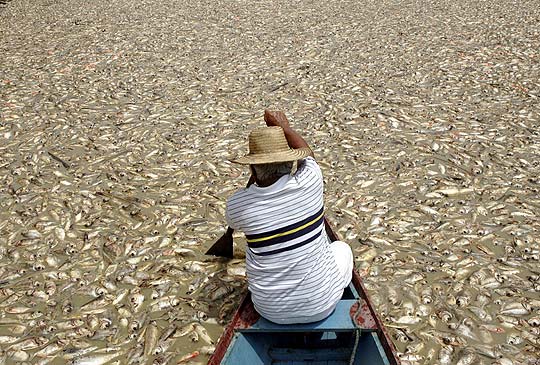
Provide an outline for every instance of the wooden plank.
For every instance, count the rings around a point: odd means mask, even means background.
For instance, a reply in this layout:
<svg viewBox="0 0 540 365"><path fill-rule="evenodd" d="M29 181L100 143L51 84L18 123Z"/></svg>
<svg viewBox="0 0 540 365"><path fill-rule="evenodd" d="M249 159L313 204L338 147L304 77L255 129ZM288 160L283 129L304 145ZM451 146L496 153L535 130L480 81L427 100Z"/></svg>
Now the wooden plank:
<svg viewBox="0 0 540 365"><path fill-rule="evenodd" d="M337 337L335 332L324 332L324 333L321 338L321 340L335 340Z"/></svg>
<svg viewBox="0 0 540 365"><path fill-rule="evenodd" d="M338 332L355 330L356 328L350 317L350 307L358 301L356 300L340 300L337 305L335 311L330 316L323 320L318 322L302 324L294 324L284 325L276 324L261 317L252 327L239 330L239 332L310 332L333 331Z"/></svg>
<svg viewBox="0 0 540 365"><path fill-rule="evenodd" d="M310 362L302 361L280 361L272 362L272 365L349 365L349 362L344 360L340 361L339 360L337 361L308 361Z"/></svg>
<svg viewBox="0 0 540 365"><path fill-rule="evenodd" d="M275 361L277 362L272 362L272 365L349 365L348 361L307 361L309 362L303 361Z"/></svg>
<svg viewBox="0 0 540 365"><path fill-rule="evenodd" d="M357 351L355 356L354 365L362 365L366 364L373 365L390 365L389 360L379 339L377 334L374 332L367 334L363 334L360 338Z"/></svg>
<svg viewBox="0 0 540 365"><path fill-rule="evenodd" d="M340 348L304 349L282 348L272 348L269 350L269 354L273 361L301 361L304 363L307 361L311 362L316 361L331 361L329 360L338 361L350 359L351 348Z"/></svg>
<svg viewBox="0 0 540 365"><path fill-rule="evenodd" d="M385 365L390 365L390 363L383 346L379 338L377 333L371 333L371 335L376 346L380 356L384 364Z"/></svg>
<svg viewBox="0 0 540 365"><path fill-rule="evenodd" d="M349 287L352 293L355 298L360 298L360 296L358 292L352 283L352 281L350 285L349 283Z"/></svg>
<svg viewBox="0 0 540 365"><path fill-rule="evenodd" d="M269 344L270 342L267 336L263 335L248 337L242 334L236 333L231 343L231 344L220 363L222 365L235 365L239 364L262 365L270 364L271 360L268 354Z"/></svg>

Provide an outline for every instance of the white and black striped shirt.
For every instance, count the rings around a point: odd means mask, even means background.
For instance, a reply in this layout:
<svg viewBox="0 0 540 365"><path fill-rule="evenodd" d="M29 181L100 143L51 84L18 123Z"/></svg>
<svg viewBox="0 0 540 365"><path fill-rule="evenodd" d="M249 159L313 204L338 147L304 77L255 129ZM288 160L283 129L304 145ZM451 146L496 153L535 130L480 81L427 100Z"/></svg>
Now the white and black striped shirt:
<svg viewBox="0 0 540 365"><path fill-rule="evenodd" d="M252 185L235 193L227 202L226 218L230 227L244 232L248 243L246 250L246 265L249 289L256 309L263 317L278 323L300 323L312 316L332 309L341 297L344 287L349 283L344 283L340 276L335 259L329 247L330 242L324 227L323 180L320 168L312 157L308 157L299 164L299 168L294 175L285 175L269 187L260 187Z"/></svg>

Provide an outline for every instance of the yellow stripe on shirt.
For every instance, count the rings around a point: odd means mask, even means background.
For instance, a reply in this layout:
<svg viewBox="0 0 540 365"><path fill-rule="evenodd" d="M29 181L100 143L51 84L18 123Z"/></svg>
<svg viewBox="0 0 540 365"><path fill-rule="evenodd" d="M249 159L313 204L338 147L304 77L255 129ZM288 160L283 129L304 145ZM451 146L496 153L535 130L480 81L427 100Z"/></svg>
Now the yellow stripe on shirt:
<svg viewBox="0 0 540 365"><path fill-rule="evenodd" d="M319 220L324 214L324 212L317 217L311 221L301 226L291 230L273 235L265 237L263 237L255 239L247 239L247 243L252 243L264 241L279 237L280 237L294 233L306 228L307 227L313 224Z"/></svg>

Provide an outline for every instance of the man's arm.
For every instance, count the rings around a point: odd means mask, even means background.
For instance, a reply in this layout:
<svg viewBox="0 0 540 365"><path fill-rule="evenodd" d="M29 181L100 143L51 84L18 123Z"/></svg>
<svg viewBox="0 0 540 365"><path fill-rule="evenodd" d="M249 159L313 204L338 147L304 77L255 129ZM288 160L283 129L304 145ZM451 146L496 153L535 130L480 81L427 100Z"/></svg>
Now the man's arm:
<svg viewBox="0 0 540 365"><path fill-rule="evenodd" d="M264 118L267 126L280 126L284 131L289 147L296 149L299 148L309 148L309 146L305 140L295 131L290 127L288 120L284 113L279 111L273 111L265 110ZM314 157L313 150L310 156Z"/></svg>
<svg viewBox="0 0 540 365"><path fill-rule="evenodd" d="M224 234L210 247L206 253L206 255L212 255L216 256L229 258L233 258L233 237L234 229L229 226ZM247 188L254 183L256 178L252 174L247 184Z"/></svg>

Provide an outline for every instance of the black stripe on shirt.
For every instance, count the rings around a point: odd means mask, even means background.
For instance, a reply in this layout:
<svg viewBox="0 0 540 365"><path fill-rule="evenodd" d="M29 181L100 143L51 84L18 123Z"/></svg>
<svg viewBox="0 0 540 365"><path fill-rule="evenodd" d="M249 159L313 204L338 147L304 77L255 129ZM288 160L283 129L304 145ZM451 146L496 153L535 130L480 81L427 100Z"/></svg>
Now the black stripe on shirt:
<svg viewBox="0 0 540 365"><path fill-rule="evenodd" d="M320 233L316 234L309 238L299 243L293 245L278 249L270 251L268 251L260 253L254 252L252 249L251 251L254 255L261 256L266 256L280 253L295 249L303 246L313 241L319 237L321 233L319 232Z"/></svg>
<svg viewBox="0 0 540 365"><path fill-rule="evenodd" d="M308 226L296 232L289 234L281 236L276 237L271 239L259 242L254 242L252 243L248 242L248 246L252 248L259 248L266 247L293 240L294 239L299 238L319 228L321 228L321 224L323 224L324 218L322 215L321 218L315 222Z"/></svg>
<svg viewBox="0 0 540 365"><path fill-rule="evenodd" d="M319 211L312 215L300 221L284 227L276 229L272 231L256 234L246 235L247 240L252 240L266 237L285 232L295 229L313 220L323 213L324 209L324 205Z"/></svg>

